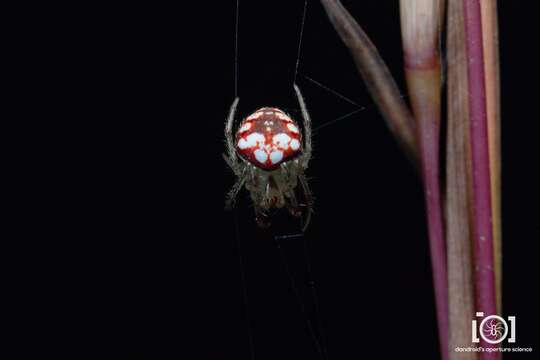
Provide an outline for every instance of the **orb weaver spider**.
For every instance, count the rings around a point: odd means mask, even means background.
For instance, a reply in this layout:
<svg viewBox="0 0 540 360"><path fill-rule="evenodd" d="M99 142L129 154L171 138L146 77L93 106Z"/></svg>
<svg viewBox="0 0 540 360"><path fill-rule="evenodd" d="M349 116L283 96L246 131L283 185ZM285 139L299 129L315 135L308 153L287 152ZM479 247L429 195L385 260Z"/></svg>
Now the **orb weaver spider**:
<svg viewBox="0 0 540 360"><path fill-rule="evenodd" d="M244 185L249 192L254 207L256 221L260 227L270 227L267 212L274 208L281 208L286 207L293 216L301 218L302 212L306 214L303 223L303 231L307 228L310 220L313 206L313 198L305 174L312 153L311 132L311 120L299 88L295 83L294 88L302 112L303 120L304 136L295 121L279 108L265 107L259 109L244 119L240 124L235 134L233 130L234 119L239 98L235 99L230 109L225 128L227 154L223 154L224 159L237 177L236 182L227 195L226 208L232 210L237 195ZM299 182L301 187L305 204L299 204L295 192Z"/></svg>

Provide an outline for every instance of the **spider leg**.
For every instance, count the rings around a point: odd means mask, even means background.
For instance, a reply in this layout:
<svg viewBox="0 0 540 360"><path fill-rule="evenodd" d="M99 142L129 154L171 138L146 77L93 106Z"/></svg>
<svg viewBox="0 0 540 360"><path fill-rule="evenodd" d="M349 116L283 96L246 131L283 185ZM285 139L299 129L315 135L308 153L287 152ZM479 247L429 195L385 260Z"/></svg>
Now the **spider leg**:
<svg viewBox="0 0 540 360"><path fill-rule="evenodd" d="M301 108L304 123L304 151L302 157L302 168L306 169L309 161L310 161L312 153L312 132L311 119L305 103L304 99L298 86L294 83L294 89L296 93L299 104Z"/></svg>
<svg viewBox="0 0 540 360"><path fill-rule="evenodd" d="M286 199L285 203L287 208L291 214L292 215L296 217L300 217L302 213L298 205L298 204L294 190L292 190L285 193Z"/></svg>
<svg viewBox="0 0 540 360"><path fill-rule="evenodd" d="M308 184L308 182L304 174L304 173L301 172L298 176L301 185L304 193L304 195L306 202L307 211L306 218L305 218L303 226L302 231L305 231L311 219L311 215L313 211L313 203L314 203L312 194Z"/></svg>
<svg viewBox="0 0 540 360"><path fill-rule="evenodd" d="M264 228L268 228L271 224L268 218L268 217L262 207L257 204L255 204L255 215L256 221L259 227Z"/></svg>
<svg viewBox="0 0 540 360"><path fill-rule="evenodd" d="M296 185L296 178L293 179L291 175L290 170L287 164L283 163L281 166L281 172L278 178L281 179L273 182L278 189L279 193L281 194L280 199L280 207L284 205L289 211L292 215L297 217L301 216L301 211L299 208L294 189L295 186L291 186L292 180Z"/></svg>
<svg viewBox="0 0 540 360"><path fill-rule="evenodd" d="M250 192L251 200L252 198L255 214L255 220L259 227L264 228L268 228L271 224L265 211L264 207L264 201L266 188L266 184L262 183L257 175L257 170L254 166L246 165L246 176L247 180L246 187Z"/></svg>
<svg viewBox="0 0 540 360"><path fill-rule="evenodd" d="M227 163L233 170L238 177L241 170L242 170L237 157L236 151L234 145L234 139L233 128L234 118L239 100L237 96L231 106L225 127L225 133L227 149L227 155L224 154L224 158Z"/></svg>
<svg viewBox="0 0 540 360"><path fill-rule="evenodd" d="M234 206L235 200L237 195L245 183L249 176L247 171L247 167L245 165L239 172L238 178L236 182L228 193L227 195L225 207L228 211L235 207ZM228 161L229 160L225 157L226 161ZM243 167L239 164L238 165L239 167Z"/></svg>
<svg viewBox="0 0 540 360"><path fill-rule="evenodd" d="M226 154L222 154L224 159L227 164L232 170L235 175L239 177L242 172L243 164L240 162L232 162L232 160Z"/></svg>

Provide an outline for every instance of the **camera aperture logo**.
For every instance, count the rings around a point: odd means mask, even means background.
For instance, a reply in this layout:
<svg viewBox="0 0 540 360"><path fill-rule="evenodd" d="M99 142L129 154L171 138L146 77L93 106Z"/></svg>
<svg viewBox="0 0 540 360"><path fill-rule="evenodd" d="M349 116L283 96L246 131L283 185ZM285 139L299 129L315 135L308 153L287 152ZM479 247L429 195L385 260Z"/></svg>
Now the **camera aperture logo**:
<svg viewBox="0 0 540 360"><path fill-rule="evenodd" d="M491 315L484 317L484 312L476 312L476 318L483 318L478 325L478 319L472 319L472 343L480 343L480 337L489 344L498 344L505 340L508 336L508 343L515 343L516 340L515 335L515 316L508 316L508 322L503 318L497 315ZM510 327L508 324L509 321Z"/></svg>
<svg viewBox="0 0 540 360"><path fill-rule="evenodd" d="M516 316L508 316L506 319L498 315L491 315L485 316L484 312L476 312L476 317L472 319L471 326L472 334L471 341L474 346L464 347L455 347L454 352L532 352L532 347L504 347L503 342L510 344L516 343ZM481 342L485 346L480 346Z"/></svg>

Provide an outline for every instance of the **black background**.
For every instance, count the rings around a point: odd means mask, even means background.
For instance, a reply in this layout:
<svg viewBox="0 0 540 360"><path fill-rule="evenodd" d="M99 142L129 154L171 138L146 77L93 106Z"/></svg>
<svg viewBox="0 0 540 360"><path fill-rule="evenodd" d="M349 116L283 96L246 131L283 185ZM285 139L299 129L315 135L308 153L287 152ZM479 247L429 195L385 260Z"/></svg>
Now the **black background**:
<svg viewBox="0 0 540 360"><path fill-rule="evenodd" d="M249 359L248 331L252 335L256 359L317 359L317 354L273 236L298 233L297 225L287 216L277 215L273 231L261 231L255 226L252 208L245 190L240 194L237 209L239 232L235 232L233 213L224 211L224 196L235 180L222 159L224 121L235 94L234 51L235 1L209 1L168 6L128 4L121 6L96 6L70 12L69 24L57 27L58 36L48 49L62 75L59 85L68 84L63 100L69 125L61 130L71 145L58 147L60 169L67 174L57 186L68 193L66 200L54 203L66 212L49 227L54 241L41 245L49 260L37 282L46 281L38 296L55 305L49 320L64 330L47 347L63 352L63 339L70 338L77 354L97 353L134 358ZM320 82L367 108L314 134L314 155L308 173L316 200L315 213L305 236L317 291L322 325L330 359L357 359L374 354L378 359L408 354L415 358L436 359L438 348L421 185L415 171L394 142L356 70L348 52L335 33L318 1L310 1L306 19L299 72ZM527 65L532 56L532 25L523 19L523 1L500 1L503 147L504 313L517 316L518 347L537 346L537 260L536 241L540 241L535 200L537 142L531 129L536 121L536 92ZM278 106L299 119L298 107L292 88L303 1L241 1L239 29L238 119L263 106ZM398 1L343 1L374 42L400 86L404 90ZM357 108L298 75L298 79L316 128ZM312 321L313 298L308 290L301 237L281 241L283 252ZM508 359L531 358L535 355L512 355ZM247 284L241 285L242 270ZM68 58L54 57L60 52Z"/></svg>

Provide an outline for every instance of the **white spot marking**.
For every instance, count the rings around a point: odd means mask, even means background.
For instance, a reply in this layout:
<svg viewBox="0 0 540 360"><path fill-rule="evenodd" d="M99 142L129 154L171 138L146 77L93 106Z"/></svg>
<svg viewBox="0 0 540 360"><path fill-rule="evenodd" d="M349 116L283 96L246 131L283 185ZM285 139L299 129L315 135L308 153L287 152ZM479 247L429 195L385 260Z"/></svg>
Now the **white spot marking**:
<svg viewBox="0 0 540 360"><path fill-rule="evenodd" d="M272 111L268 111L264 114L268 115L272 115L275 113Z"/></svg>
<svg viewBox="0 0 540 360"><path fill-rule="evenodd" d="M248 142L243 138L241 138L238 142L238 148L243 150L244 149L248 148Z"/></svg>
<svg viewBox="0 0 540 360"><path fill-rule="evenodd" d="M265 141L265 136L259 133L252 133L247 136L245 140L241 138L238 143L238 147L241 149L251 148L255 147L259 144L263 145Z"/></svg>
<svg viewBox="0 0 540 360"><path fill-rule="evenodd" d="M263 112L259 111L251 115L247 118L248 120L255 119L256 119L263 115Z"/></svg>
<svg viewBox="0 0 540 360"><path fill-rule="evenodd" d="M258 149L254 151L255 159L261 163L265 163L267 161L268 157L267 153L262 150Z"/></svg>
<svg viewBox="0 0 540 360"><path fill-rule="evenodd" d="M290 143L290 146L292 150L298 150L300 147L300 143L297 139L293 139Z"/></svg>
<svg viewBox="0 0 540 360"><path fill-rule="evenodd" d="M280 162L283 158L283 152L281 151L275 150L270 153L270 159L273 164L276 164Z"/></svg>
<svg viewBox="0 0 540 360"><path fill-rule="evenodd" d="M273 144L278 148L285 150L287 150L289 146L289 142L291 141L291 137L284 133L276 134L273 138Z"/></svg>
<svg viewBox="0 0 540 360"><path fill-rule="evenodd" d="M275 114L279 119L283 120L292 122L292 121L286 114L282 113L277 113Z"/></svg>
<svg viewBox="0 0 540 360"><path fill-rule="evenodd" d="M248 130L252 127L252 124L250 122L246 122L239 130L240 134L242 132L244 132Z"/></svg>
<svg viewBox="0 0 540 360"><path fill-rule="evenodd" d="M251 145L252 146L256 146L258 142L264 144L265 142L265 137L263 134L259 133L251 133L253 134L249 134L246 139Z"/></svg>
<svg viewBox="0 0 540 360"><path fill-rule="evenodd" d="M292 123L288 123L287 126L289 130L295 133L299 133L299 131L297 127L293 124Z"/></svg>
<svg viewBox="0 0 540 360"><path fill-rule="evenodd" d="M271 130L271 128L267 126L266 129L266 131L270 132Z"/></svg>

